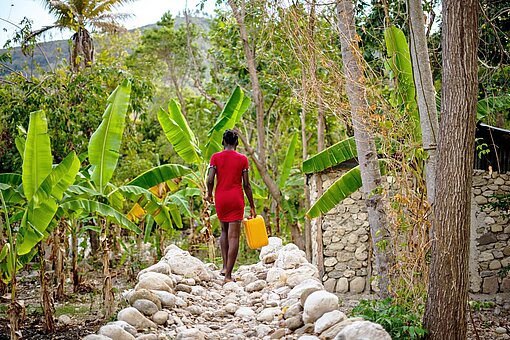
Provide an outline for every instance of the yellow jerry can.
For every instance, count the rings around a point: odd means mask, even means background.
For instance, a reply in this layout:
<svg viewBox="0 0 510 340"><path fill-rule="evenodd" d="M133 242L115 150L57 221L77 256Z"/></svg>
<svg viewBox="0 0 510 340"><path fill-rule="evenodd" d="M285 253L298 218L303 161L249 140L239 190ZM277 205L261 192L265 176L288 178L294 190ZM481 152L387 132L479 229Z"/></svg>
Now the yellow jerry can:
<svg viewBox="0 0 510 340"><path fill-rule="evenodd" d="M250 219L244 218L243 223L245 228L245 232L248 245L251 249L257 249L262 247L268 245L268 237L263 217L259 215L256 218Z"/></svg>

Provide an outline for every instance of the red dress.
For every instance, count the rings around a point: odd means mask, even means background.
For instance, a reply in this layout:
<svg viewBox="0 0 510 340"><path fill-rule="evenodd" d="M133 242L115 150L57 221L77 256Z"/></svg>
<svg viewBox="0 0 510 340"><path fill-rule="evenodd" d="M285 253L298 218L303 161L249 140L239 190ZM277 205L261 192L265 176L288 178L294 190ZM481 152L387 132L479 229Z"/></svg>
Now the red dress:
<svg viewBox="0 0 510 340"><path fill-rule="evenodd" d="M210 166L216 168L217 182L215 192L215 204L217 215L220 221L227 222L239 221L243 219L244 215L244 195L242 185L242 175L243 171L248 169L248 161L247 157L233 150L226 150L212 155L210 162Z"/></svg>

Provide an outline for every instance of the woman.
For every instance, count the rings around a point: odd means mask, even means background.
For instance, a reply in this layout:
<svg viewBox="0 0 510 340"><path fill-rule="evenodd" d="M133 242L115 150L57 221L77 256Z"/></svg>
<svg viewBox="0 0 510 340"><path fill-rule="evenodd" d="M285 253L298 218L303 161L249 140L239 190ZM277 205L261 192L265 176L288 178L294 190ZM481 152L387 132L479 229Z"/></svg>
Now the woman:
<svg viewBox="0 0 510 340"><path fill-rule="evenodd" d="M215 193L215 203L217 215L220 221L222 230L220 237L220 244L223 262L223 268L220 274L225 276L224 282L236 281L232 279L232 271L237 257L239 245L240 226L244 215L244 202L243 187L250 205L250 217L254 218L256 215L251 186L249 181L248 170L248 161L247 157L237 152L238 138L237 134L231 130L226 130L223 135L223 139L222 143L224 147L224 151L213 154L211 158L207 182L207 188L208 190L207 199L210 203L214 203L212 192L214 187L215 175L217 178L217 183Z"/></svg>

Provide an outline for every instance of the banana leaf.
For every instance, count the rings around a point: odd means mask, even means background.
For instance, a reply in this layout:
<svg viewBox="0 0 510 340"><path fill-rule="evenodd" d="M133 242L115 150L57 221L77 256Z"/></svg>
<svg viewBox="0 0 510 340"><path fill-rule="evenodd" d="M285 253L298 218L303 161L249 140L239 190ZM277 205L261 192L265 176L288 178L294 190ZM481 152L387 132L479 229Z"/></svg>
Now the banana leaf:
<svg viewBox="0 0 510 340"><path fill-rule="evenodd" d="M24 159L24 151L26 143L26 139L23 137L19 136L15 138L15 145L22 159Z"/></svg>
<svg viewBox="0 0 510 340"><path fill-rule="evenodd" d="M231 129L239 122L242 115L247 109L251 102L249 98L245 96L241 88L237 86L231 95L226 105L225 105L214 126L209 130L208 135L209 139L206 145L204 153L207 161L210 159L213 154L222 150L222 138L223 132L227 129Z"/></svg>
<svg viewBox="0 0 510 340"><path fill-rule="evenodd" d="M175 151L186 163L197 164L201 162L202 158L195 139L190 137L190 133L185 131L189 129L186 122L184 131L181 126L185 120L181 112L173 112L178 110L178 106L176 110L174 106L172 113L167 112L161 108L158 112L158 119L167 139L172 145ZM172 115L179 117L180 124L172 118Z"/></svg>
<svg viewBox="0 0 510 340"><path fill-rule="evenodd" d="M419 113L416 98L416 92L414 82L412 64L408 44L404 33L398 28L394 26L390 26L384 32L387 51L389 58L389 65L397 81L396 91L392 91L392 97L391 101L394 106L400 105L404 105L405 111L409 113L413 124L413 135L417 140L421 140L421 130Z"/></svg>
<svg viewBox="0 0 510 340"><path fill-rule="evenodd" d="M108 105L103 115L103 119L100 125L90 138L88 149L90 164L94 166L91 178L98 190L102 193L107 184L112 177L118 161L123 132L125 127L125 119L129 104L131 89L131 85L130 81L126 79L113 92L107 100Z"/></svg>
<svg viewBox="0 0 510 340"><path fill-rule="evenodd" d="M146 220L144 232L144 241L145 243L149 242L151 232L152 232L153 227L154 223L154 219L149 215Z"/></svg>
<svg viewBox="0 0 510 340"><path fill-rule="evenodd" d="M22 176L18 174L12 173L4 173L0 175L0 186L1 184L0 190L2 191L5 201L11 205L20 203L24 201L22 196L23 190L21 185L22 181Z"/></svg>
<svg viewBox="0 0 510 340"><path fill-rule="evenodd" d="M88 214L96 213L106 218L110 218L118 224L118 225L136 233L136 234L140 234L141 230L132 222L125 216L122 213L107 205L102 203L90 200L83 199L74 200L62 203L62 207L65 209L76 212L85 212Z"/></svg>
<svg viewBox="0 0 510 340"><path fill-rule="evenodd" d="M286 181L288 178L290 174L291 169L294 162L295 154L295 150L298 138L298 133L295 132L292 137L291 143L290 144L287 150L284 162L283 164L280 178L279 187L281 190L285 185Z"/></svg>
<svg viewBox="0 0 510 340"><path fill-rule="evenodd" d="M357 157L356 145L354 137L350 137L327 148L321 152L311 157L303 162L303 172L307 174L312 173L320 172L324 170L335 166L343 162Z"/></svg>
<svg viewBox="0 0 510 340"><path fill-rule="evenodd" d="M174 100L170 100L168 107L168 111L171 118L181 129L186 135L190 140L196 144L196 138L194 134L190 128L184 116L181 111L180 106L181 105Z"/></svg>
<svg viewBox="0 0 510 340"><path fill-rule="evenodd" d="M36 244L44 238L46 230L56 214L58 207L57 203L54 199L62 199L63 193L74 179L79 169L79 161L73 151L58 165L52 171L41 184L31 200L29 201L23 217L20 229L18 234L17 251L20 256L29 253Z"/></svg>
<svg viewBox="0 0 510 340"><path fill-rule="evenodd" d="M81 185L70 185L67 190L68 195L69 193L73 194L74 199L75 198L80 197L84 198L88 198L96 196L101 196L101 193L100 193L94 189L88 188Z"/></svg>
<svg viewBox="0 0 510 340"><path fill-rule="evenodd" d="M47 120L44 111L37 111L30 113L29 129L28 130L24 153L24 158L22 168L22 177L24 193L27 200L30 201L38 189L41 184L52 170L52 158L50 142L50 138L47 129Z"/></svg>
<svg viewBox="0 0 510 340"><path fill-rule="evenodd" d="M190 168L181 165L175 164L166 164L151 169L140 175L127 184L129 186L137 186L142 188L147 189L159 184L175 178L181 177L191 172Z"/></svg>
<svg viewBox="0 0 510 340"><path fill-rule="evenodd" d="M362 187L362 181L359 166L356 166L343 175L330 186L308 211L306 215L312 219L328 212L347 197ZM379 160L379 165L382 173L385 174L386 164L386 160Z"/></svg>

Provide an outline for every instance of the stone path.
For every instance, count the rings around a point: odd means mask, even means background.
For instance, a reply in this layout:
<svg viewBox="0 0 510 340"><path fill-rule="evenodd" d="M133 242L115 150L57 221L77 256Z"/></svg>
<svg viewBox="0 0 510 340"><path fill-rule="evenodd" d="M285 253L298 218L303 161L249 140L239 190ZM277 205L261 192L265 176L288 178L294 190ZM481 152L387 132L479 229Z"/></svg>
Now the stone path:
<svg viewBox="0 0 510 340"><path fill-rule="evenodd" d="M132 290L125 292L124 297L130 306L120 311L116 320L101 327L98 333L86 336L84 340L179 339L183 340L220 339L297 339L301 340L322 339L371 339L392 340L380 325L357 318L348 318L339 308L338 297L326 291L319 279L317 268L306 260L304 252L293 244L282 245L281 239L271 237L268 246L261 248L260 262L246 266L241 266L235 274L237 281L224 284L218 270L211 264L207 265L174 245L169 246L165 251L165 256L156 264L140 272L137 285Z"/></svg>

